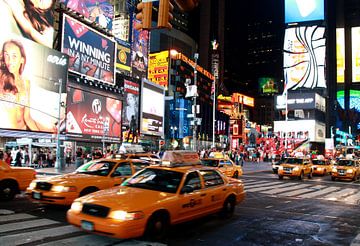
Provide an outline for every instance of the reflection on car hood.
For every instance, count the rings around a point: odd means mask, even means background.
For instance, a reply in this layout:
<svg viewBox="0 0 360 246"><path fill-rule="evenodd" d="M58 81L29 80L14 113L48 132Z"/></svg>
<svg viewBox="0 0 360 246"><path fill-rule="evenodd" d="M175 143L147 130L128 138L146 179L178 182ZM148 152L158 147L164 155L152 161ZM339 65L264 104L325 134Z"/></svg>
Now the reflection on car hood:
<svg viewBox="0 0 360 246"><path fill-rule="evenodd" d="M122 186L124 187L116 187L109 189L96 192L80 198L83 203L87 203L100 205L104 206L109 207L113 210L136 211L143 210L145 206L156 206L161 207L161 203L170 199L178 197L174 194L138 188L128 187Z"/></svg>
<svg viewBox="0 0 360 246"><path fill-rule="evenodd" d="M90 182L93 180L99 180L99 178L105 178L100 176L94 175L83 174L77 173L68 173L70 174L59 175L41 178L42 179L37 179L37 181L53 183L65 183L63 182L69 183L73 182L76 180L86 180L86 182Z"/></svg>

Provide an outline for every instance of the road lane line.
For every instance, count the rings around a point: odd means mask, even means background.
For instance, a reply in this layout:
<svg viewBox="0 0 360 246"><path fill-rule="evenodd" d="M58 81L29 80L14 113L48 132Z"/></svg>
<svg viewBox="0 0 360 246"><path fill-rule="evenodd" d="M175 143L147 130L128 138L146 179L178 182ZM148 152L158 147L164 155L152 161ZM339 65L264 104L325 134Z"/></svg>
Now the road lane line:
<svg viewBox="0 0 360 246"><path fill-rule="evenodd" d="M309 193L298 196L301 198L312 198L326 194L330 192L332 192L337 191L341 189L340 187L329 187L325 188L321 190L313 192L309 192Z"/></svg>
<svg viewBox="0 0 360 246"><path fill-rule="evenodd" d="M261 193L273 195L273 194L277 194L282 195L278 193L281 193L287 191L296 190L310 186L312 185L310 184L299 184L294 186L282 188L266 191L261 192Z"/></svg>
<svg viewBox="0 0 360 246"><path fill-rule="evenodd" d="M17 214L5 215L1 215L0 218L0 222L9 222L17 220L33 219L38 217L28 214L23 213L19 213Z"/></svg>
<svg viewBox="0 0 360 246"><path fill-rule="evenodd" d="M60 222L52 220L46 219L35 219L37 220L24 221L20 222L8 223L1 225L0 226L0 233L3 233L18 230L34 228L41 226L45 226L57 224L60 224Z"/></svg>

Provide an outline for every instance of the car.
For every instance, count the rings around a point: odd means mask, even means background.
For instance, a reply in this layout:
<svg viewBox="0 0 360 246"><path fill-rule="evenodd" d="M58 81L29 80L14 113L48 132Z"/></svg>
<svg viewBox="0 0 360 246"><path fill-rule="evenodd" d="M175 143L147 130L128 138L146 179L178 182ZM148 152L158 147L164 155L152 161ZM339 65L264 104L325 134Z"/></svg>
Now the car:
<svg viewBox="0 0 360 246"><path fill-rule="evenodd" d="M169 151L165 151L161 165L155 165L147 167L122 183L120 187L99 191L77 199L72 204L67 213L67 221L71 224L93 233L124 239L128 238L147 237L157 240L163 238L171 225L193 220L214 213L218 213L227 218L231 216L237 204L245 199L244 183L240 180L226 177L218 169L201 165L196 152ZM168 155L174 156L167 160Z"/></svg>
<svg viewBox="0 0 360 246"><path fill-rule="evenodd" d="M278 169L281 163L282 164L284 162L285 158L284 158L277 160L278 161L273 160L272 165L272 169L274 174L277 174L278 173Z"/></svg>
<svg viewBox="0 0 360 246"><path fill-rule="evenodd" d="M75 172L67 174L41 178L33 181L26 190L26 193L32 200L47 204L65 205L66 206L70 205L77 198L102 189L110 188L114 186L119 186L124 180L145 167L150 165L150 162L145 160L129 159L97 159L84 164L78 168Z"/></svg>
<svg viewBox="0 0 360 246"><path fill-rule="evenodd" d="M317 175L321 175L325 176L327 173L331 173L333 165L331 164L329 160L325 159L311 159L313 175L315 174Z"/></svg>
<svg viewBox="0 0 360 246"><path fill-rule="evenodd" d="M354 181L360 178L360 165L359 160L355 159L340 159L336 162L335 166L332 169L331 176L331 180L335 181L337 179L350 179Z"/></svg>
<svg viewBox="0 0 360 246"><path fill-rule="evenodd" d="M286 158L285 158L284 162L279 165L278 174L278 178L281 180L285 176L292 177L296 177L300 180L302 180L306 174L308 178L312 178L312 165L310 159L306 158L296 157L288 157Z"/></svg>
<svg viewBox="0 0 360 246"><path fill-rule="evenodd" d="M27 187L28 187L32 180L36 178L36 172L33 168L27 167L14 167L10 166L2 160L0 160L0 200L4 201L8 201L14 199L15 195L21 192L21 191L25 191Z"/></svg>
<svg viewBox="0 0 360 246"><path fill-rule="evenodd" d="M243 172L242 168L234 163L231 159L224 157L210 157L208 158L202 158L201 160L201 164L205 166L214 167L218 168L222 173L229 177L237 178L241 176L242 176Z"/></svg>
<svg viewBox="0 0 360 246"><path fill-rule="evenodd" d="M152 163L153 164L160 164L161 160L161 158L156 154L148 152L143 152L145 153L128 153L124 154L119 158L126 159L133 159L146 160Z"/></svg>

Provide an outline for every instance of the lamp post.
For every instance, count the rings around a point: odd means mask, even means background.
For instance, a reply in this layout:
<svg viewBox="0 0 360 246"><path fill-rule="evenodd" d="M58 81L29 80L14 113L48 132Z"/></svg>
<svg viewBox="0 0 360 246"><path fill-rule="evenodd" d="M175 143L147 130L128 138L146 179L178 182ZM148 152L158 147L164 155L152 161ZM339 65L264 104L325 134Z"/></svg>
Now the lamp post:
<svg viewBox="0 0 360 246"><path fill-rule="evenodd" d="M103 155L107 154L106 153L105 144L105 137L107 134L109 130L109 119L107 116L103 122Z"/></svg>
<svg viewBox="0 0 360 246"><path fill-rule="evenodd" d="M195 95L193 97L193 111L194 117L193 134L193 150L196 151L197 149L197 104L196 100L197 94L196 92ZM197 61L199 57L199 55L200 54L196 53L194 55L195 62L194 67L194 85L196 88L197 84Z"/></svg>
<svg viewBox="0 0 360 246"><path fill-rule="evenodd" d="M54 84L58 84L59 88L59 92L58 93L59 97L58 106L58 117L57 122L58 120L57 133L56 152L56 157L55 168L63 170L64 168L64 166L62 162L61 161L61 157L60 132L60 128L61 112L62 100L61 102L62 84L62 79L58 79L60 80Z"/></svg>

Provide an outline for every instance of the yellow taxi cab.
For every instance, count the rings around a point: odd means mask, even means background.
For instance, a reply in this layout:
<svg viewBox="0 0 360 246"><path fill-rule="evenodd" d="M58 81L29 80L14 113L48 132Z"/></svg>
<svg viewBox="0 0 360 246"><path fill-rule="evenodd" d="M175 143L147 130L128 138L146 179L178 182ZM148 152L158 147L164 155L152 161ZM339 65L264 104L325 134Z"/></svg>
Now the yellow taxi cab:
<svg viewBox="0 0 360 246"><path fill-rule="evenodd" d="M282 180L284 176L292 177L296 177L300 180L302 180L306 174L308 178L312 178L312 165L310 161L310 159L303 157L288 157L279 165L278 172L278 178Z"/></svg>
<svg viewBox="0 0 360 246"><path fill-rule="evenodd" d="M147 160L125 159L98 159L84 164L78 168L75 172L67 174L40 178L33 181L26 190L26 194L34 201L38 201L42 203L61 205L70 205L77 198L96 191L120 185L124 180L150 164Z"/></svg>
<svg viewBox="0 0 360 246"><path fill-rule="evenodd" d="M222 153L218 154L216 152L216 154L206 158L202 158L201 161L202 165L211 167L215 167L219 169L222 173L229 177L236 178L237 178L243 174L243 170L242 170L241 166L236 165L229 157L223 155Z"/></svg>
<svg viewBox="0 0 360 246"><path fill-rule="evenodd" d="M360 177L360 165L359 160L355 159L341 159L336 162L336 163L332 170L331 175L331 180L335 181L337 179L350 179L354 181Z"/></svg>
<svg viewBox="0 0 360 246"><path fill-rule="evenodd" d="M120 238L134 238L144 236L153 239L160 239L164 236L171 225L195 219L210 214L219 212L225 217L231 216L234 211L236 204L240 203L245 197L244 185L241 180L228 178L215 168L201 166L196 152L174 151L165 151L162 164L158 166L150 166L137 173L130 178L123 182L121 186L93 193L75 200L66 214L68 222L89 232Z"/></svg>
<svg viewBox="0 0 360 246"><path fill-rule="evenodd" d="M324 177L327 173L331 173L333 167L329 160L325 159L320 159L316 158L318 159L313 159L311 160L312 166L313 174L319 175L323 175Z"/></svg>
<svg viewBox="0 0 360 246"><path fill-rule="evenodd" d="M21 192L26 190L32 180L36 178L36 172L33 168L25 167L12 167L2 160L0 160L0 200L6 201L11 200L15 197L15 195Z"/></svg>

